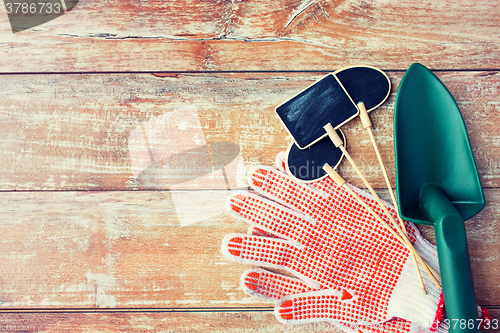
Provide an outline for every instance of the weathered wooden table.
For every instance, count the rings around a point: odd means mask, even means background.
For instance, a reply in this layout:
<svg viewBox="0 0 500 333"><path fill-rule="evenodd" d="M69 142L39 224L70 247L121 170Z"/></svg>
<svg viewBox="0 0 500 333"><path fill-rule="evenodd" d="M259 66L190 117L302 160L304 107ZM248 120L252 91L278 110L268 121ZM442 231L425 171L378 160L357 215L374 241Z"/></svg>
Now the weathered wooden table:
<svg viewBox="0 0 500 333"><path fill-rule="evenodd" d="M300 331L280 325L273 317L272 306L245 295L238 286L241 273L248 267L225 261L219 250L222 237L229 232L244 232L247 226L226 213L223 200L231 190L245 189L244 174L250 166L274 163L275 154L285 149L291 140L274 114L274 107L329 72L348 65L365 64L384 69L393 82L392 95L372 116L374 131L394 184L392 117L395 94L404 71L415 61L432 68L453 94L464 116L488 205L467 224L478 303L490 310L494 318L500 318L500 163L500 3L495 0L467 0L423 1L419 0L269 1L168 1L82 0L73 10L52 21L22 32L12 33L5 7L0 8L0 332L114 331L141 332L220 331ZM373 150L357 119L344 127L351 153L376 189L387 196ZM341 172L349 182L362 187L349 164L341 164ZM421 227L426 238L433 241L433 230Z"/></svg>

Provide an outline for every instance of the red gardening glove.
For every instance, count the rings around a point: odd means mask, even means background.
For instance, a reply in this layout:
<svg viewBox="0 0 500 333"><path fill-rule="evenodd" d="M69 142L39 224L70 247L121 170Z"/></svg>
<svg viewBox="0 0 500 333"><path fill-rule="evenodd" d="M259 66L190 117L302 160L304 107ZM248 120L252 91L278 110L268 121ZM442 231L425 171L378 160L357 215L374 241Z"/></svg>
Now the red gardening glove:
<svg viewBox="0 0 500 333"><path fill-rule="evenodd" d="M429 294L423 296L408 250L402 245L365 209L329 178L308 185L295 183L286 174L269 167L259 167L249 173L249 184L255 191L272 200L253 194L236 195L231 199L230 208L235 215L276 237L235 234L229 235L223 240L222 251L231 260L253 265L287 270L309 288L308 292L298 291L289 293L276 303L276 316L279 321L296 325L319 322L341 323L354 326L382 323L396 317L405 319L427 328L436 328L434 323L440 319L442 312L442 292L432 284L426 275L422 274ZM410 239L421 256L431 265L437 268L437 257L435 249L423 239L413 224L406 224ZM368 204L384 218L383 212L369 195L357 189L353 188Z"/></svg>
<svg viewBox="0 0 500 333"><path fill-rule="evenodd" d="M269 271L261 268L253 268L248 270L242 275L241 286L246 293L252 296L276 303L281 299L292 294L309 292L315 290L299 279ZM420 325L400 318L395 318L381 324L356 326L348 324L336 323L321 324L313 328L330 328L334 326L348 332L375 333L389 332L394 333L430 333L431 330L424 328ZM481 320L481 330L485 324L490 326L492 318L487 310L478 307L479 317ZM436 333L447 333L449 330L449 323L443 315L443 319L437 328ZM247 234L270 237L276 237L258 228L251 227Z"/></svg>

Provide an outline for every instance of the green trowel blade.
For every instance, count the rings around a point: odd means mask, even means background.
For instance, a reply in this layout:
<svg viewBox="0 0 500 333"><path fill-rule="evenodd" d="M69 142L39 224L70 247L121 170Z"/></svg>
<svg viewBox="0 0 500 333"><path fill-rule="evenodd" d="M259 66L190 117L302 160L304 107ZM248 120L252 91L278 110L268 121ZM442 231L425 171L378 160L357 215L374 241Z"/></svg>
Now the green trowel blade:
<svg viewBox="0 0 500 333"><path fill-rule="evenodd" d="M442 190L465 220L473 216L484 207L485 202L477 170L466 129L461 113L454 99L446 87L432 72L422 65L414 63L408 70L402 80L397 93L394 114L394 137L397 197L401 217L414 223L433 224L431 220L423 214L419 206L419 198L422 188L428 184L434 184Z"/></svg>

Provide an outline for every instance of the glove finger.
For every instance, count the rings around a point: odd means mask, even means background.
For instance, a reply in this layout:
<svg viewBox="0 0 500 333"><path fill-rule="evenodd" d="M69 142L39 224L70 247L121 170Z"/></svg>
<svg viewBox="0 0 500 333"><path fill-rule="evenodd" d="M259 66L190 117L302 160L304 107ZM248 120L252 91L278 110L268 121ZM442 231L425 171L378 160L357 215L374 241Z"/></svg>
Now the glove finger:
<svg viewBox="0 0 500 333"><path fill-rule="evenodd" d="M362 320L364 323L373 322L381 322L385 320L375 317L376 313L369 317L365 316L363 309L356 307L356 299L346 290L337 291L332 289L324 289L304 293L288 295L280 300L275 307L275 315L278 321L286 324L299 325L329 321L333 323L339 322L349 325L355 325Z"/></svg>
<svg viewBox="0 0 500 333"><path fill-rule="evenodd" d="M288 295L298 293L302 293L315 290L304 281L300 279L276 273L260 268L253 268L244 273L241 279L241 287L247 294L274 302Z"/></svg>
<svg viewBox="0 0 500 333"><path fill-rule="evenodd" d="M253 268L248 270L242 275L241 284L242 289L249 295L269 301L275 302L289 295L303 293L318 290L311 287L305 282L300 279L276 273L260 268ZM364 333L377 333L390 332L397 333L420 332L422 333L431 331L418 325L414 324L409 321L399 318L396 318L379 324L369 325L363 325L357 326L352 324L344 323L342 327L340 323L333 323L346 331L346 329ZM448 331L441 325L437 331L443 333Z"/></svg>
<svg viewBox="0 0 500 333"><path fill-rule="evenodd" d="M278 269L287 268L293 253L297 252L297 247L289 241L281 239L249 235L247 234L228 234L223 239L221 247L221 251L226 258L230 260L246 264Z"/></svg>
<svg viewBox="0 0 500 333"><path fill-rule="evenodd" d="M365 307L358 304L356 296L353 297L348 290L337 291L330 289L323 289L299 294L291 294L281 299L275 306L275 315L278 320L286 324L299 325L321 322L329 322L334 324L339 322L350 328L358 329L362 332L385 332L387 328L391 329L395 332L408 332L420 327L419 325L414 325L409 321L392 317L384 317L379 312L370 310ZM427 332L431 331L423 328ZM435 327L432 323L430 326Z"/></svg>
<svg viewBox="0 0 500 333"><path fill-rule="evenodd" d="M275 302L289 295L308 292L317 290L307 285L303 280L296 278L276 273L260 268L253 268L248 270L242 275L241 284L243 290L249 295L269 301ZM419 332L430 332L430 331L413 324L405 319L395 318L386 322L372 325L363 325L357 326L345 323L343 325L339 323L335 323L335 325L345 330L350 330L365 333L381 333L385 332L402 333L407 333L412 331Z"/></svg>
<svg viewBox="0 0 500 333"><path fill-rule="evenodd" d="M276 273L260 268L252 268L243 274L241 280L241 287L249 295L269 301L275 302L289 295L304 293L317 290L309 286L307 283L300 279ZM334 322L334 325L347 331L367 333L381 333L385 332L404 333L410 332L411 323L403 319L396 318L387 322L381 324L356 326L351 324Z"/></svg>
<svg viewBox="0 0 500 333"><path fill-rule="evenodd" d="M257 192L268 198L280 203L288 208L295 210L309 216L314 217L321 212L321 207L318 203L327 196L323 192L305 184L300 184L292 180L284 173L270 167L261 166L250 170L247 176L249 186ZM333 183L332 187L337 187Z"/></svg>
<svg viewBox="0 0 500 333"><path fill-rule="evenodd" d="M250 224L266 232L278 237L294 241L299 243L303 241L303 236L306 231L310 230L315 223L315 221L304 215L296 212L276 203L253 194L248 193L246 194L239 194L235 195L230 199L229 206L230 211L235 215Z"/></svg>

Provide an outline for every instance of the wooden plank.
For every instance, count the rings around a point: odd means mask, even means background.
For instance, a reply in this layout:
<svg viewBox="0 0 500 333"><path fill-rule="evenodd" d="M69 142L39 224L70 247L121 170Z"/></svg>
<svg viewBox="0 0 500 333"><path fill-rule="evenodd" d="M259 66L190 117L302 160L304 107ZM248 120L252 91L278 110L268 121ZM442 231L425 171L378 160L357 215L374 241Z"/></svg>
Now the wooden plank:
<svg viewBox="0 0 500 333"><path fill-rule="evenodd" d="M160 174L152 174L148 183L138 183L135 170L166 159L186 145L185 139L167 138L170 133L188 133L202 141L233 143L240 151L229 172L229 187L236 188L245 187L244 174L247 167L260 164L272 165L277 153L286 149L291 139L274 114L275 107L305 87L322 77L324 73L220 73L216 74L173 74L158 76L146 74L52 75L0 75L0 150L0 190L99 190L148 189L185 188L226 188L225 182L187 185L178 174L172 176L161 173L166 167L157 164ZM455 97L463 113L484 187L500 187L500 136L497 125L500 121L500 76L499 72L453 72L436 72ZM347 140L347 148L373 186L381 188L385 185L368 137L357 119L343 127ZM375 134L390 175L394 179L393 163L392 118L394 97L403 72L387 72L393 83L393 93L382 107L371 113ZM173 166L183 170L186 179L191 175L203 175L206 165L190 156ZM341 174L349 181L358 186L363 186L348 163L343 163L340 168ZM179 121L189 116L188 128L184 132L169 128L175 121L169 118L177 109ZM222 159L233 160L229 150L222 150Z"/></svg>
<svg viewBox="0 0 500 333"><path fill-rule="evenodd" d="M185 226L179 225L178 210L179 203L172 200L172 193L166 191L46 192L35 192L0 192L0 272L0 304L3 309L22 308L32 309L41 308L177 308L252 307L269 305L245 295L239 287L240 276L248 266L226 261L220 253L220 245L223 237L230 232L246 232L247 225L226 213L224 203L219 203L219 214ZM467 222L468 234L478 302L483 305L499 305L500 289L492 277L500 275L500 244L498 240L500 233L500 189L486 189L487 205L479 214ZM205 216L207 208L202 205L194 205L190 198L185 203L199 216ZM198 191L191 190L189 198L196 197Z"/></svg>
<svg viewBox="0 0 500 333"><path fill-rule="evenodd" d="M266 332L295 332L299 333L310 332L313 326L287 326L278 322L271 311L261 312L225 312L149 313L57 313L31 314L0 314L0 331L5 332L63 332L72 331L77 327L80 332L114 332L118 331L123 332L236 332L234 333L251 331ZM316 327L328 332L343 332L332 325L324 324L317 324Z"/></svg>
<svg viewBox="0 0 500 333"><path fill-rule="evenodd" d="M228 1L191 1L131 3L124 0L97 2L83 0L70 12L54 20L23 32L12 33L7 15L0 16L1 63L0 73L53 72L156 71L329 70L349 64L368 63L383 68L399 69L406 68L415 60L433 68L450 69L485 69L500 68L498 32L500 25L500 6L496 1L480 0L468 3L458 0L450 0L439 2L411 0L399 1L312 1L284 0L279 2L253 1L238 2Z"/></svg>
<svg viewBox="0 0 500 333"><path fill-rule="evenodd" d="M66 332L77 328L83 332L168 332L246 332L250 331L267 332L295 332L302 333L314 331L325 332L342 332L332 324L322 323L307 325L287 326L278 322L271 311L202 312L164 312L84 313L0 313L0 329L4 332ZM491 333L500 332L496 321L492 321L491 328L485 331ZM500 316L500 309L489 309L492 318L498 320Z"/></svg>
<svg viewBox="0 0 500 333"><path fill-rule="evenodd" d="M178 222L175 207L168 192L106 192L102 193L72 192L49 193L45 192L4 193L1 201L6 204L2 210L0 255L2 270L0 285L2 307L63 307L179 307L231 305L262 305L262 303L244 295L239 289L239 276L245 267L225 261L219 251L222 235L236 230L243 231L245 226L226 215L224 204L220 209L220 216L205 221L200 225L181 227ZM205 213L203 207L191 206L201 214Z"/></svg>

